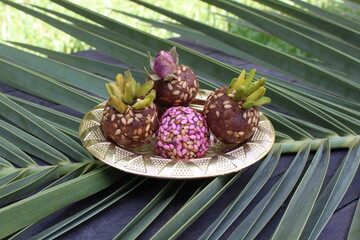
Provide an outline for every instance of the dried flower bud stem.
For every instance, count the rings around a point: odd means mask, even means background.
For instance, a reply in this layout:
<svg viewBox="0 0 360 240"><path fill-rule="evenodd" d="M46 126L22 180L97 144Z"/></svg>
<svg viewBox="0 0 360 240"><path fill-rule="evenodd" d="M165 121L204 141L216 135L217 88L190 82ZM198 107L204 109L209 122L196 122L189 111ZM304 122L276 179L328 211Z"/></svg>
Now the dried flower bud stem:
<svg viewBox="0 0 360 240"><path fill-rule="evenodd" d="M141 86L140 92L139 96L144 96L152 89L154 85L154 81L150 80L149 80L145 82L144 85Z"/></svg>
<svg viewBox="0 0 360 240"><path fill-rule="evenodd" d="M123 75L120 73L116 75L116 84L121 90L123 87L123 81L124 83Z"/></svg>
<svg viewBox="0 0 360 240"><path fill-rule="evenodd" d="M261 86L263 87L261 87L247 97L245 98L245 102L250 101L254 101L254 102L258 100L262 97L263 97L266 91L265 87Z"/></svg>
<svg viewBox="0 0 360 240"><path fill-rule="evenodd" d="M265 104L270 104L271 100L269 97L266 97L264 96L258 100L254 103L254 106L259 106Z"/></svg>
<svg viewBox="0 0 360 240"><path fill-rule="evenodd" d="M123 114L126 111L127 107L120 99L112 95L111 95L109 99L110 104L119 112Z"/></svg>
<svg viewBox="0 0 360 240"><path fill-rule="evenodd" d="M132 89L132 84L131 82L127 82L125 86L123 100L126 104L131 104L133 100Z"/></svg>
<svg viewBox="0 0 360 240"><path fill-rule="evenodd" d="M249 89L247 93L249 95L256 91L258 89L262 86L264 86L266 80L264 79L266 78L262 78L260 79L254 83L251 83L249 87Z"/></svg>

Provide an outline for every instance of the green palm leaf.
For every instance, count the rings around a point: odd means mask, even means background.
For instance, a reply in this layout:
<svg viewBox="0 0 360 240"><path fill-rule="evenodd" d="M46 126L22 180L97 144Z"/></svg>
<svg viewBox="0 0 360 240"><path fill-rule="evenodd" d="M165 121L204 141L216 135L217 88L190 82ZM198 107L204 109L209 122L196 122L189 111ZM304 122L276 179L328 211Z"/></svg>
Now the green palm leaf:
<svg viewBox="0 0 360 240"><path fill-rule="evenodd" d="M358 101L358 98L360 89L359 85L351 82L350 81L339 76L336 76L325 70L309 64L301 60L295 58L287 54L261 45L243 38L209 26L205 24L186 18L177 14L144 2L136 0L132 0L135 2L143 5L151 9L164 14L180 22L185 25L198 30L210 36L215 37L215 36L220 40L234 47L238 48L263 60L273 63L273 66L286 71L297 77L299 79L313 84L317 84L324 89L334 93L333 89L337 88L337 93L342 95L344 97ZM326 85L321 79L325 78L327 79ZM348 86L347 91L342 87ZM300 67L303 71L298 71ZM343 90L340 90L337 86L342 88Z"/></svg>
<svg viewBox="0 0 360 240"><path fill-rule="evenodd" d="M0 232L0 237L4 237L19 230L24 227L41 219L70 204L91 195L96 192L109 186L120 178L121 176L117 171L108 167L104 167L100 169L66 182L56 187L48 189L35 195L12 204L0 209L0 214L3 219L7 219L7 221L3 223ZM70 192L75 192L78 194L67 194ZM38 208L38 206L42 206L42 208ZM61 198L58 196L64 196Z"/></svg>
<svg viewBox="0 0 360 240"><path fill-rule="evenodd" d="M356 46L357 43L360 39L360 35L359 28L354 29L349 26L340 24L338 22L334 22L330 17L330 19L319 17L317 17L314 13L305 11L299 8L294 7L284 3L272 0L267 1L261 0L255 0L257 1L284 12L296 18L297 18L326 31Z"/></svg>
<svg viewBox="0 0 360 240"><path fill-rule="evenodd" d="M133 1L179 22L164 22L135 15L130 10L118 12L138 19L159 28L163 28L226 53L275 70L297 80L293 82L262 73L258 77L266 77L268 93L272 99L272 106L261 109L271 120L276 130L276 143L271 152L261 163L241 172L197 182L173 181L162 180L159 192L149 189L153 196L128 223L113 232L114 239L134 239L152 231L151 239L174 239L183 236L211 212L211 207L223 201L229 190L235 191L213 218L213 223L192 238L215 239L221 237L233 239L255 239L271 223L281 207L286 209L272 229L272 239L314 239L318 237L339 205L358 172L360 161L360 121L359 48L357 44L360 36L358 23L301 1L293 0L295 6L279 1L257 1L285 13L267 12L232 0L203 1L226 11L225 20L234 22L238 18L228 16L232 13L257 26L258 34L269 33L311 54L312 60L291 54L190 18L185 14L171 11L140 0ZM0 219L7 219L1 223L0 238L20 239L24 238L41 239L59 237L116 204L127 206L128 201L119 201L125 198L132 200L147 179L120 172L97 161L82 147L77 133L82 116L107 97L104 85L118 73L125 71L125 67L58 52L22 43L12 41L5 44L0 42L0 83L12 88L51 102L44 105L23 99L10 90L0 94ZM243 69L214 59L173 41L160 38L86 8L64 0L52 0L68 10L81 15L81 19L46 8L30 5L26 6L6 0L0 1L45 22L131 66L135 79L142 81L147 77L142 67L148 67L147 50L152 54L176 45L182 63L190 66L198 76L201 87L212 90L225 84ZM61 209L100 192L102 198L68 215L52 226L43 229L44 223ZM328 183L323 179L329 174L328 168L334 149L349 149ZM358 205L348 235L349 239L359 239L359 209ZM162 221L162 216L172 210L177 198L184 194L188 196L176 212L172 212L166 222ZM69 113L58 111L56 104L63 105ZM25 48L41 55L33 54L17 47ZM287 158L289 152L295 154ZM187 188L194 183L193 189Z"/></svg>
<svg viewBox="0 0 360 240"><path fill-rule="evenodd" d="M226 1L219 0L217 1L213 1L203 0L203 1L227 10L237 16L239 16L256 25L262 29L304 50L326 63L333 68L350 75L358 83L359 67L359 60L327 45L322 42L318 41L313 38L292 29L287 26L271 20L267 17L253 10L238 3L236 4Z"/></svg>
<svg viewBox="0 0 360 240"><path fill-rule="evenodd" d="M250 225L251 221L258 220L256 214L265 213L264 208L268 205L264 204L270 200L268 196L274 196L271 200L276 201L274 194L276 193L280 193L286 198L290 190L286 191L286 187L281 185L285 185L289 188L294 185L297 178L295 177L300 175L304 167L310 151L310 147L309 144L306 148L305 145L297 155L292 164L276 185L271 189L266 197L258 205L253 211L256 215L255 216L249 215L235 231L237 236L245 236L247 232L251 229ZM253 199L251 198L246 201L245 194L243 197L243 191L226 210L222 214L212 225L210 225L200 238L207 239L218 239L226 230L236 219L242 212L245 208L247 202ZM278 199L277 203L280 204L285 200L283 199ZM256 187L258 186L251 186L251 188ZM291 177L293 179L288 179Z"/></svg>
<svg viewBox="0 0 360 240"><path fill-rule="evenodd" d="M353 218L353 222L352 222L348 236L348 239L351 240L357 239L360 235L360 223L359 219L360 215L360 201L358 201L358 202L355 213Z"/></svg>

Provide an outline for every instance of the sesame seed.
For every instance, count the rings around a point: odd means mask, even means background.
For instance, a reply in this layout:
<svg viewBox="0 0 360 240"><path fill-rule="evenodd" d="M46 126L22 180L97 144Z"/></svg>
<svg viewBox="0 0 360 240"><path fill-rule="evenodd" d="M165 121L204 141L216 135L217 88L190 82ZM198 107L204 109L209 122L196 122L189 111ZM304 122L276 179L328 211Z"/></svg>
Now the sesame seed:
<svg viewBox="0 0 360 240"><path fill-rule="evenodd" d="M186 67L184 66L182 66L182 71L186 71Z"/></svg>
<svg viewBox="0 0 360 240"><path fill-rule="evenodd" d="M170 83L166 84L168 85L168 89L171 90L173 90L173 88L171 84Z"/></svg>
<svg viewBox="0 0 360 240"><path fill-rule="evenodd" d="M217 94L218 97L220 97L224 95L224 93L221 93Z"/></svg>
<svg viewBox="0 0 360 240"><path fill-rule="evenodd" d="M216 116L219 117L220 115L219 111L216 111Z"/></svg>
<svg viewBox="0 0 360 240"><path fill-rule="evenodd" d="M209 106L211 110L212 109L213 109L217 106L213 104Z"/></svg>
<svg viewBox="0 0 360 240"><path fill-rule="evenodd" d="M177 80L173 80L172 82L171 80L171 84L176 84L177 82Z"/></svg>
<svg viewBox="0 0 360 240"><path fill-rule="evenodd" d="M226 131L227 134L232 135L233 133L233 131Z"/></svg>
<svg viewBox="0 0 360 240"><path fill-rule="evenodd" d="M133 132L133 135L137 134L137 130L136 128Z"/></svg>
<svg viewBox="0 0 360 240"><path fill-rule="evenodd" d="M143 116L143 115L139 113L134 115L138 118L142 118Z"/></svg>
<svg viewBox="0 0 360 240"><path fill-rule="evenodd" d="M134 119L133 118L129 118L127 122L127 124L128 124L132 123Z"/></svg>
<svg viewBox="0 0 360 240"><path fill-rule="evenodd" d="M112 114L111 119L111 121L114 121L115 119L115 114Z"/></svg>
<svg viewBox="0 0 360 240"><path fill-rule="evenodd" d="M237 133L241 136L244 135L244 132L241 131Z"/></svg>
<svg viewBox="0 0 360 240"><path fill-rule="evenodd" d="M230 108L233 106L227 104L228 105L226 105L223 107L227 109Z"/></svg>
<svg viewBox="0 0 360 240"><path fill-rule="evenodd" d="M149 136L149 133L147 131L145 134L145 138Z"/></svg>
<svg viewBox="0 0 360 240"><path fill-rule="evenodd" d="M246 119L247 117L247 113L245 111L243 114L243 118Z"/></svg>
<svg viewBox="0 0 360 240"><path fill-rule="evenodd" d="M251 118L248 119L248 124L252 123L251 122Z"/></svg>
<svg viewBox="0 0 360 240"><path fill-rule="evenodd" d="M179 92L181 91L177 90L173 92L173 95L179 95L181 93Z"/></svg>
<svg viewBox="0 0 360 240"><path fill-rule="evenodd" d="M186 85L186 83L188 82L184 81L183 80L182 87L185 88L186 88L187 83Z"/></svg>
<svg viewBox="0 0 360 240"><path fill-rule="evenodd" d="M227 100L228 101L224 101L223 104L224 105L228 104L229 103L231 102Z"/></svg>
<svg viewBox="0 0 360 240"><path fill-rule="evenodd" d="M179 75L182 73L180 68L179 70L178 68L177 73Z"/></svg>
<svg viewBox="0 0 360 240"><path fill-rule="evenodd" d="M126 119L125 118L121 118L121 122L125 125L126 125Z"/></svg>
<svg viewBox="0 0 360 240"><path fill-rule="evenodd" d="M256 129L256 127L254 127L253 126L252 131L255 131Z"/></svg>
<svg viewBox="0 0 360 240"><path fill-rule="evenodd" d="M149 123L146 127L146 131L149 131L150 127L150 125Z"/></svg>
<svg viewBox="0 0 360 240"><path fill-rule="evenodd" d="M120 128L119 130L118 128L115 132L115 135L119 135L121 132Z"/></svg>
<svg viewBox="0 0 360 240"><path fill-rule="evenodd" d="M182 80L181 76L178 76L178 81L180 82Z"/></svg>

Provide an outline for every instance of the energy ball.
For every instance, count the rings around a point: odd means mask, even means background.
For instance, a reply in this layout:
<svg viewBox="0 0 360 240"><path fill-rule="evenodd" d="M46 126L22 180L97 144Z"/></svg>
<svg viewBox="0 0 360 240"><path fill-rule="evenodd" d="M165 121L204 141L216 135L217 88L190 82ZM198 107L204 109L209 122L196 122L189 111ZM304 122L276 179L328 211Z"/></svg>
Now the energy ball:
<svg viewBox="0 0 360 240"><path fill-rule="evenodd" d="M264 86L265 82L264 78L254 82L252 80L256 70L252 69L245 79L245 70L241 72L238 78L234 78L228 87L223 87L216 90L207 98L204 107L204 115L211 131L218 139L228 144L237 143L241 143L247 140L253 135L257 128L259 121L260 114L257 106L270 103L270 98L264 96L266 90Z"/></svg>
<svg viewBox="0 0 360 240"><path fill-rule="evenodd" d="M154 61L149 54L151 71L148 74L148 80L154 80L154 89L156 92L156 97L154 102L159 106L165 107L180 106L188 106L195 98L199 90L199 84L196 76L189 66L182 65L178 65L179 57L174 47L169 52L163 50L158 52Z"/></svg>
<svg viewBox="0 0 360 240"><path fill-rule="evenodd" d="M202 115L191 108L180 106L178 107L171 107L161 116L159 128L156 133L156 153L165 158L170 158L175 160L197 158L204 156L208 150L210 145L210 135L206 121Z"/></svg>
<svg viewBox="0 0 360 240"><path fill-rule="evenodd" d="M156 94L154 90L152 90L153 82L147 82L142 86L134 80L130 71L126 71L124 77L121 73L116 76L116 82L108 83L107 82L106 87L109 97L104 110L103 113L101 125L102 132L112 141L121 146L132 147L140 146L154 134L159 125L159 121L156 107L153 101L155 98Z"/></svg>

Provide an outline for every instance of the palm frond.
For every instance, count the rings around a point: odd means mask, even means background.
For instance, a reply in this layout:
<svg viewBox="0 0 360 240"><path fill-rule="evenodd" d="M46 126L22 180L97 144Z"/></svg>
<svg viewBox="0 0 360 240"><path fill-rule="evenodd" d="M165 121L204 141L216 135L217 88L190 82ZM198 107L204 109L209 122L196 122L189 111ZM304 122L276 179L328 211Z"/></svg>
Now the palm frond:
<svg viewBox="0 0 360 240"><path fill-rule="evenodd" d="M359 172L360 156L360 87L358 79L360 51L358 45L360 24L301 1L293 0L294 5L280 1L257 1L283 13L263 11L249 5L227 0L203 1L204 6L222 8L228 21L237 20L237 15L260 29L259 34L269 33L306 52L311 58L297 56L190 18L185 14L176 13L147 2L138 0L132 1L169 17L178 23L163 22L134 15L129 11L115 11L138 19L153 26L177 33L182 36L228 54L274 70L292 79L285 80L265 71L259 73L259 77L266 77L268 93L273 100L271 106L260 110L270 118L276 129L276 144L265 159L238 173L193 182L153 180L120 172L97 161L81 146L77 133L82 116L108 96L103 85L130 66L136 79L142 81L147 77L142 67L148 67L147 52L153 53L176 46L182 63L190 66L198 76L201 87L212 90L225 84L242 70L243 66L237 66L215 59L216 54L203 54L175 41L160 38L71 2L60 0L51 1L79 15L82 19L35 5L24 5L5 0L1 2L32 16L94 47L117 60L119 64L106 63L75 55L70 55L13 41L0 44L0 83L7 86L4 93L0 93L0 218L4 220L0 229L0 238L21 239L27 238L42 239L62 236L103 211L117 205L129 206L128 200L137 200L140 189L156 184L149 191L151 195L141 209L133 215L132 219L111 233L114 239L152 238L157 239L191 238L208 239L228 238L233 239L253 239L270 227L273 239L317 239L337 209ZM60 214L59 210L97 194L102 197L65 216L50 227L45 224L47 220ZM348 239L359 239L359 207L358 203L348 235ZM345 154L343 159L337 159L339 166L330 168L338 150ZM207 218L213 223L205 227L198 223ZM174 208L174 204L180 196L184 198L182 204ZM200 226L201 230L192 235L192 230ZM213 206L217 206L216 214L210 214ZM27 94L34 96L31 101Z"/></svg>

